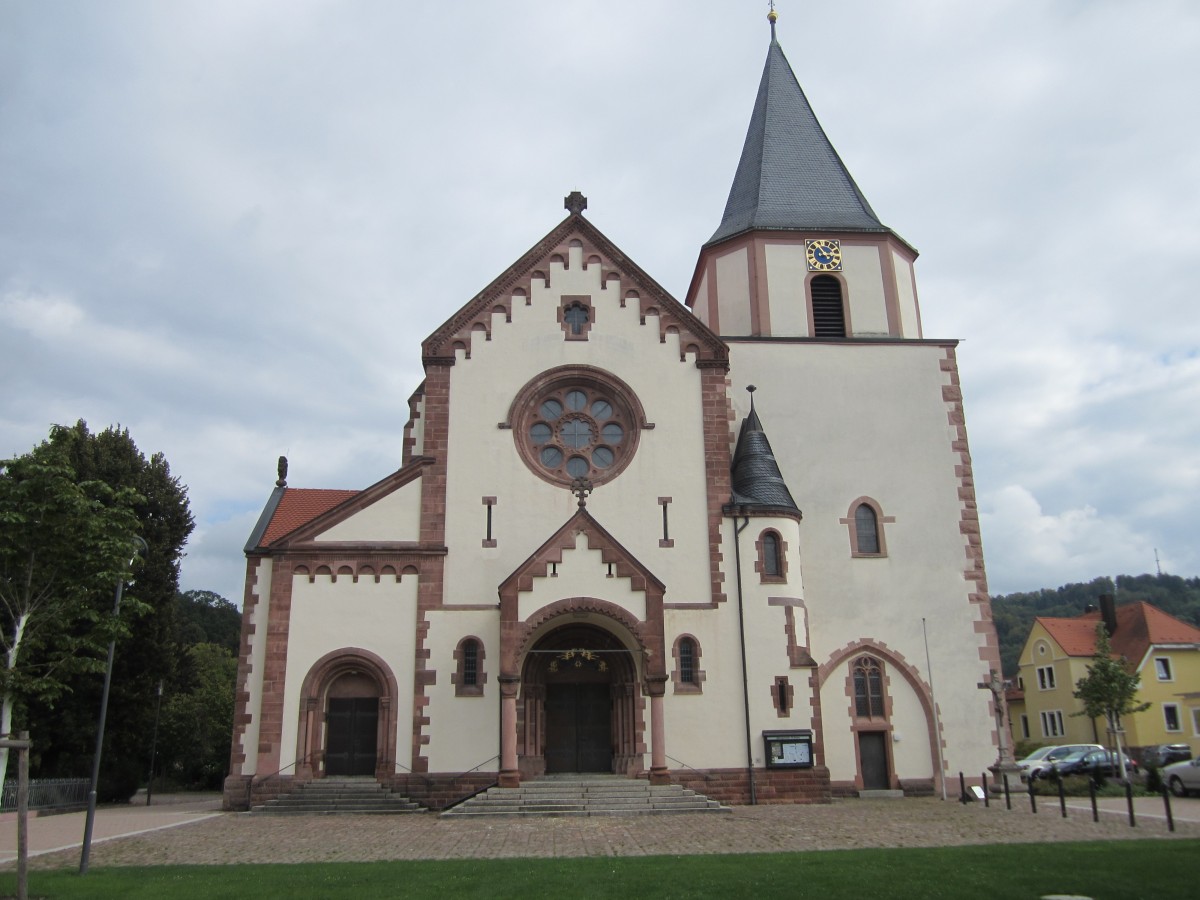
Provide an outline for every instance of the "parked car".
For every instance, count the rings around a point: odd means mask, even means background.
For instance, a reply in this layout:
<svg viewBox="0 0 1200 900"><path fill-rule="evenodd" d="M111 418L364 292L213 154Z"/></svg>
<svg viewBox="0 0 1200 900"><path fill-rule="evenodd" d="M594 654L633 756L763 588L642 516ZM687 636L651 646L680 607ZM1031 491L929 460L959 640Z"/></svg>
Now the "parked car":
<svg viewBox="0 0 1200 900"><path fill-rule="evenodd" d="M1166 744L1154 745L1143 750L1141 754L1143 764L1148 768L1160 768L1175 762L1189 760L1193 755L1189 744L1175 743L1177 744Z"/></svg>
<svg viewBox="0 0 1200 900"><path fill-rule="evenodd" d="M1178 797L1185 797L1190 790L1200 792L1200 759L1192 759L1171 764L1163 768L1161 772L1164 783L1168 785L1172 793Z"/></svg>
<svg viewBox="0 0 1200 900"><path fill-rule="evenodd" d="M1074 753L1078 752L1104 749L1100 744L1072 744L1042 748L1018 763L1022 769L1020 775L1021 781L1035 780L1048 774L1056 762ZM1035 759L1038 753L1043 754Z"/></svg>
<svg viewBox="0 0 1200 900"><path fill-rule="evenodd" d="M1053 763L1053 770L1059 776L1076 774L1101 775L1119 774L1119 758L1115 752L1104 749L1093 749L1073 753ZM1126 774L1137 774L1139 768L1137 761L1121 753L1124 758Z"/></svg>

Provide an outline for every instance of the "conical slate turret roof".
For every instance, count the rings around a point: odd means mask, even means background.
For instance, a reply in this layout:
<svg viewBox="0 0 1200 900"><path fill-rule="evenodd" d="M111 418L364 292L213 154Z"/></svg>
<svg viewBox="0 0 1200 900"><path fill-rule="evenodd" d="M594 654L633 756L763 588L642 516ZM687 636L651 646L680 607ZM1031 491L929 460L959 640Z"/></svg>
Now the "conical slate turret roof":
<svg viewBox="0 0 1200 900"><path fill-rule="evenodd" d="M881 232L890 231L877 218L819 124L772 30L772 39L742 153L721 224L708 243L712 244L750 230L828 230Z"/></svg>
<svg viewBox="0 0 1200 900"><path fill-rule="evenodd" d="M768 507L774 510L785 510L799 514L799 510L783 479L769 442L752 403L751 410L742 424L732 466L733 505L741 507Z"/></svg>

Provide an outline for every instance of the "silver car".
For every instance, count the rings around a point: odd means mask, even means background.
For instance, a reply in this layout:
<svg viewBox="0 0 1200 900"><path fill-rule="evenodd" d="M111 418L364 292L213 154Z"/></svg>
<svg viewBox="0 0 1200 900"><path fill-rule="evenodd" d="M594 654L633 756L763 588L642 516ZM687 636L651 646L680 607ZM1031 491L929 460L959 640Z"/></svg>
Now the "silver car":
<svg viewBox="0 0 1200 900"><path fill-rule="evenodd" d="M1057 761L1076 752L1092 750L1100 750L1105 748L1098 744L1070 744L1050 747L1044 747L1017 763L1021 768L1020 781L1035 780L1049 774Z"/></svg>
<svg viewBox="0 0 1200 900"><path fill-rule="evenodd" d="M1186 797L1189 791L1200 792L1200 758L1170 764L1160 771L1164 782L1176 797Z"/></svg>

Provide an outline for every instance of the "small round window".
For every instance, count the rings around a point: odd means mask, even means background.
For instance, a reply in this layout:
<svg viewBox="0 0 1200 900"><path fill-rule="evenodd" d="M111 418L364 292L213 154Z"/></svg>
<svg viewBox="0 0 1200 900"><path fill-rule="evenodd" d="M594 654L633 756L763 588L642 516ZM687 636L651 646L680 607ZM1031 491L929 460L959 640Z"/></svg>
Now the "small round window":
<svg viewBox="0 0 1200 900"><path fill-rule="evenodd" d="M524 460L535 473L548 480L566 485L578 478L587 478L596 484L614 478L629 462L636 447L639 417L635 412L637 405L626 387L614 378L596 370L559 371L525 386L513 405L511 422L518 447Z"/></svg>

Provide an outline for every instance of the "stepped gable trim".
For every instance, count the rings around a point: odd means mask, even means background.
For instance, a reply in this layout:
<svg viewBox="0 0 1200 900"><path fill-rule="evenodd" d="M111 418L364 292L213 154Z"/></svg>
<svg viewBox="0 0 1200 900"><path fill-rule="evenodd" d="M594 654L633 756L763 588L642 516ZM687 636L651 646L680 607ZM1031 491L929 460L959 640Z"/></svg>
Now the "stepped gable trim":
<svg viewBox="0 0 1200 900"><path fill-rule="evenodd" d="M601 550L603 562L617 564L617 577L630 578L632 589L646 593L656 593L662 597L667 587L597 521L586 509L580 509L500 584L499 589L502 611L509 611L506 602L512 603L511 617L502 614L502 618L515 618L517 594L533 590L533 578L546 576L549 563L562 563L563 551L576 548L576 535L585 534L588 538L588 550Z"/></svg>
<svg viewBox="0 0 1200 900"><path fill-rule="evenodd" d="M402 447L402 467L411 464L418 440L414 435L416 421L421 417L425 391L425 380L420 383L408 399L409 417L403 428Z"/></svg>
<svg viewBox="0 0 1200 900"><path fill-rule="evenodd" d="M584 259L599 255L603 266L629 278L629 285L622 278L623 304L636 295L643 324L647 315L658 314L661 342L670 329L678 330L681 348L694 347L698 364L702 361L728 366L728 349L725 343L581 214L573 212L427 338L422 344L422 357L426 365L454 363L456 349L465 349L469 359L471 334L482 330L490 341L492 313L502 310L510 322L512 297L523 293L527 304L531 302L531 282L536 275L548 284L548 261L557 251L566 252L568 243L574 236L583 242ZM602 290L608 286L607 270L601 278Z"/></svg>
<svg viewBox="0 0 1200 900"><path fill-rule="evenodd" d="M266 546L273 550L293 548L300 544L310 544L315 536L343 521L411 482L421 475L424 468L432 464L433 460L427 457L414 457L408 464L368 488L355 492L348 492L348 496L340 502L280 536L272 539Z"/></svg>

